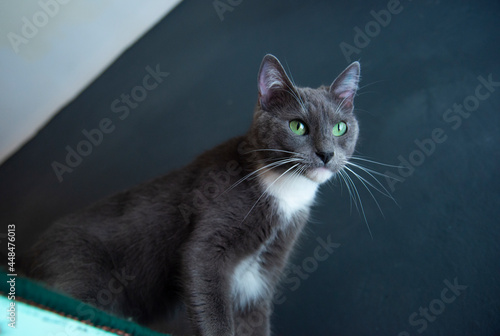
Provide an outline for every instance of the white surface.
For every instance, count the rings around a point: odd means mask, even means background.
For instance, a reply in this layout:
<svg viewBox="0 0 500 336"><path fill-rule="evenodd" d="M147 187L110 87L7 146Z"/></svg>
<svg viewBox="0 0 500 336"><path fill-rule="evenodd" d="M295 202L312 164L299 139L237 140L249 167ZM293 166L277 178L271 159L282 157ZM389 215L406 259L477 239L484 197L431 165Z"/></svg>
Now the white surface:
<svg viewBox="0 0 500 336"><path fill-rule="evenodd" d="M22 0L20 1L0 1L0 163L4 161L42 128L49 119L76 96L92 81L97 77L126 49L183 0L150 0L144 1L122 0ZM11 40L17 38L14 34L25 40L16 46ZM31 22L37 31L28 31L26 22Z"/></svg>

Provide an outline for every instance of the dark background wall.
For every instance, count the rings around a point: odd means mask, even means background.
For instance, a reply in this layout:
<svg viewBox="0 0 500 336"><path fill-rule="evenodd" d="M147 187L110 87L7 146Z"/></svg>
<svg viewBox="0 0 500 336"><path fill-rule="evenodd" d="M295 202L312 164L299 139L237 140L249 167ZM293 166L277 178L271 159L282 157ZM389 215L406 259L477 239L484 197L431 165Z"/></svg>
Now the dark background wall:
<svg viewBox="0 0 500 336"><path fill-rule="evenodd" d="M310 224L292 261L304 271L287 273L273 319L275 335L500 335L499 217L500 213L499 132L500 84L483 85L484 81L500 82L499 27L500 4L496 1L403 1L393 9L393 1L244 1L218 16L212 1L186 0L124 54L83 93L60 112L37 136L0 167L0 220L6 233L6 224L16 223L19 258L53 220L108 195L186 164L203 151L248 129L256 99L256 75L262 56L273 52L289 69L299 86L327 85L352 60L361 60L363 77L356 105L361 125L361 138L357 154L391 165L412 165L403 169L368 164L370 168L399 177L401 182L391 184L382 176L379 181L391 191L398 204L374 191L384 216L359 180L357 184L373 239L362 216L351 206L346 188L338 183L323 187ZM74 149L85 137L81 131L95 129L104 118L109 118L114 128L91 153L59 181L52 167L54 160L65 165L66 145ZM126 115L113 112L112 102L141 85L148 66L170 74ZM313 259L319 238L340 244L324 262ZM390 9L395 12L380 25L371 13ZM346 44L358 49L346 57ZM461 113L454 104L466 104ZM364 38L357 31L369 28Z"/></svg>

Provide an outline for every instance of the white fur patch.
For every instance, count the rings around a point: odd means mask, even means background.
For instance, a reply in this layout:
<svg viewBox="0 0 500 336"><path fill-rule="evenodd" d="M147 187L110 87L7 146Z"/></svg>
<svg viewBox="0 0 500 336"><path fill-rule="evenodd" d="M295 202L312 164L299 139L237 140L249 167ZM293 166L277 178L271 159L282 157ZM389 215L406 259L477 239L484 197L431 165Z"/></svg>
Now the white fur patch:
<svg viewBox="0 0 500 336"><path fill-rule="evenodd" d="M261 274L260 258L261 250L259 252L242 260L234 270L232 282L232 293L236 304L242 309L252 302L265 295L268 288L262 273Z"/></svg>
<svg viewBox="0 0 500 336"><path fill-rule="evenodd" d="M307 209L313 202L319 184L301 175L298 176L284 175L279 178L280 174L269 172L260 177L263 186L267 193L277 198L281 213L280 214L287 221L298 211ZM269 290L268 284L265 276L262 272L261 259L261 255L277 236L275 230L267 242L264 243L258 251L242 260L235 268L232 279L232 294L235 301L236 305L242 309L259 298L265 296Z"/></svg>
<svg viewBox="0 0 500 336"><path fill-rule="evenodd" d="M319 185L320 184L304 176L300 175L294 175L286 174L280 177L280 174L272 172L263 175L261 179L267 193L275 197L278 201L279 207L284 218L288 220L299 211L308 209L313 203Z"/></svg>
<svg viewBox="0 0 500 336"><path fill-rule="evenodd" d="M317 168L308 172L308 176L313 180L319 183L323 183L325 182L333 176L333 174L329 169L323 168Z"/></svg>

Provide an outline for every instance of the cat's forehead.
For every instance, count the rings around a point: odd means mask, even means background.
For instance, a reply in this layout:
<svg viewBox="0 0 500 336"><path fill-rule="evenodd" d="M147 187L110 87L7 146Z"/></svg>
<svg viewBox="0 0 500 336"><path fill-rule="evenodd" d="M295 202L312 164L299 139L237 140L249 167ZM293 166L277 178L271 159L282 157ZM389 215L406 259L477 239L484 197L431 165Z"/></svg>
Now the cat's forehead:
<svg viewBox="0 0 500 336"><path fill-rule="evenodd" d="M321 87L317 89L307 88L297 88L304 104L304 106L309 113L316 114L329 114L333 113L342 114L341 110L337 109L338 105L335 102L332 96L327 87Z"/></svg>

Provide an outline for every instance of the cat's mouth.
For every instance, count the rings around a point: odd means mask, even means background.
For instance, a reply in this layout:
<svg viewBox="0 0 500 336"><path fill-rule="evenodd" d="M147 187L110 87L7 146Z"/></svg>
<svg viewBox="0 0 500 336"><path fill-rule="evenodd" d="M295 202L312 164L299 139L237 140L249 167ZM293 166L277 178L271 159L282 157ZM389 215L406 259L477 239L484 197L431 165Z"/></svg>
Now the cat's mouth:
<svg viewBox="0 0 500 336"><path fill-rule="evenodd" d="M306 177L320 184L325 182L333 176L333 172L329 169L325 167L316 167L310 169L305 172Z"/></svg>

